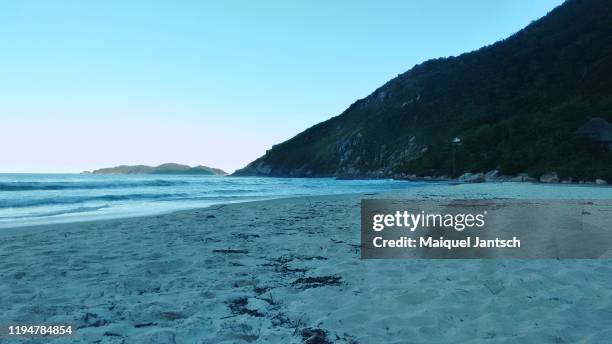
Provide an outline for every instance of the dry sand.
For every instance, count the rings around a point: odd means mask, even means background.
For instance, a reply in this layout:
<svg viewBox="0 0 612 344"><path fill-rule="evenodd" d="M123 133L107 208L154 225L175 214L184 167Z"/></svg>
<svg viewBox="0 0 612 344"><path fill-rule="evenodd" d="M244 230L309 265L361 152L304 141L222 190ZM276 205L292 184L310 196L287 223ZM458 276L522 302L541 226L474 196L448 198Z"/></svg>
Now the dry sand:
<svg viewBox="0 0 612 344"><path fill-rule="evenodd" d="M72 324L77 328L75 336L52 342L108 343L303 343L452 343L609 343L612 336L612 263L608 260L359 260L359 203L362 195L335 196L287 199L218 206L158 216L2 230L0 237L0 324ZM426 187L388 195L368 195L364 197L469 198L612 198L612 189L512 184L485 184ZM49 343L49 337L31 342Z"/></svg>

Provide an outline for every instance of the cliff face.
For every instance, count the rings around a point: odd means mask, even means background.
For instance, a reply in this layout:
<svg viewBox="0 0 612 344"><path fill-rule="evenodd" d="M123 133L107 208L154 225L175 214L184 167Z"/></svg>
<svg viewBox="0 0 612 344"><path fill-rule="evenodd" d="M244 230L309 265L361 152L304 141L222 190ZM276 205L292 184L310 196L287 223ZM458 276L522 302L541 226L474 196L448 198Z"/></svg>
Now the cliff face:
<svg viewBox="0 0 612 344"><path fill-rule="evenodd" d="M388 82L367 97L357 101L341 114L306 130L288 141L276 145L263 156L238 171L234 175L380 177L411 174L457 176L464 172L481 172L496 169L505 174L529 173L535 175L550 171L577 178L612 177L612 153L600 146L592 144L575 132L593 116L611 121L612 115L612 2L605 0L570 0L509 38L478 50L455 57L431 60L416 66ZM458 137L462 142L451 142Z"/></svg>

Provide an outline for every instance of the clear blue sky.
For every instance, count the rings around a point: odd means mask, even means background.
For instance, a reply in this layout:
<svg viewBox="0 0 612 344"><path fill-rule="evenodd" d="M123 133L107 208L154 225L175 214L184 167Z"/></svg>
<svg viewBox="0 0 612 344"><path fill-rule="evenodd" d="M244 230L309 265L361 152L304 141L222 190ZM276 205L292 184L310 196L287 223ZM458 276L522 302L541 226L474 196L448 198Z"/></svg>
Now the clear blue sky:
<svg viewBox="0 0 612 344"><path fill-rule="evenodd" d="M122 164L157 164L165 162L212 165L231 171L257 158L274 144L286 140L310 126L340 113L354 101L365 96L394 76L427 59L460 54L507 37L560 4L560 0L517 1L513 0L353 1L109 1L0 0L0 172L72 172Z"/></svg>

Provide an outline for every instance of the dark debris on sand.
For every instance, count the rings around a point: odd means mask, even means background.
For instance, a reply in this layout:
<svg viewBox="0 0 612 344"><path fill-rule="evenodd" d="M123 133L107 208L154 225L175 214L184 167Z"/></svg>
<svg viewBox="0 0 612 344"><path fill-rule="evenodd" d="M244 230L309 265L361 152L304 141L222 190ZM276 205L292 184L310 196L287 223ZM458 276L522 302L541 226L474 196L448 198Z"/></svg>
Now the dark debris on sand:
<svg viewBox="0 0 612 344"><path fill-rule="evenodd" d="M327 333L325 330L314 328L306 328L301 331L301 333L303 344L331 344L332 342L327 339Z"/></svg>
<svg viewBox="0 0 612 344"><path fill-rule="evenodd" d="M243 314L247 314L256 317L262 317L265 315L257 310L249 309L247 308L248 300L246 297L241 297L228 302L228 306L231 312L236 315Z"/></svg>
<svg viewBox="0 0 612 344"><path fill-rule="evenodd" d="M342 279L340 276L331 275L327 276L303 277L295 280L292 284L300 289L305 289L322 287L329 286L336 286L341 284Z"/></svg>

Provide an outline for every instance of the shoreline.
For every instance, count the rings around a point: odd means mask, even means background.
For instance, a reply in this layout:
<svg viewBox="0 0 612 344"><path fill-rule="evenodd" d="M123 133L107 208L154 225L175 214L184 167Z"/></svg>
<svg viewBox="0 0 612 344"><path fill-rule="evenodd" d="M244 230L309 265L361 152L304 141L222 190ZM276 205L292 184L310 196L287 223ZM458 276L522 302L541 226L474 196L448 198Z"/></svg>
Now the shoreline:
<svg viewBox="0 0 612 344"><path fill-rule="evenodd" d="M161 177L147 175L112 177L105 176L101 178L78 175L43 175L18 175L0 176L0 228L21 227L54 223L65 223L162 214L179 210L194 209L212 205L308 195L339 194L389 190L417 186L424 183L386 180L382 181L338 181L331 179L314 179L246 178L227 179L223 177L198 177L177 175Z"/></svg>
<svg viewBox="0 0 612 344"><path fill-rule="evenodd" d="M207 206L174 210L169 210L157 213L140 215L136 214L105 218L78 219L55 222L35 224L30 224L7 227L0 227L0 239L7 236L11 235L11 232L17 229L27 231L39 230L44 227L101 222L129 219L155 217L169 215L177 213L208 209L212 207L224 206L236 204L246 204L279 200L291 200L303 198L310 198L363 195L367 196L372 193L353 192L353 193L318 195L305 196L303 195L264 199L211 204ZM433 187L481 185L516 185L540 187L574 187L604 189L612 185L581 184L577 183L552 183L530 182L502 181L468 182L462 182L455 180L406 180L406 182L425 182L425 185L414 186L414 188ZM404 190L378 191L373 193L378 195L397 196L398 194L407 195L414 195L412 188L408 188Z"/></svg>
<svg viewBox="0 0 612 344"><path fill-rule="evenodd" d="M358 196L372 194L391 193L393 192L377 192L373 193L358 193L336 194L324 195L302 196L295 196L255 200L250 200L227 203L212 204L207 206L177 210L170 210L161 213L140 215L128 215L119 217L96 219L92 219L78 220L66 222L57 222L36 224L11 227L4 227L0 228L0 239L9 236L20 235L23 233L8 233L16 230L28 232L39 231L45 231L46 227L75 226L82 225L107 224L111 222L127 220L133 220L153 218L157 218L174 215L182 213L192 213L211 209L215 210L223 207L236 205L253 204L263 202L271 202L285 200L289 201L294 200L313 198L329 198L327 197Z"/></svg>

